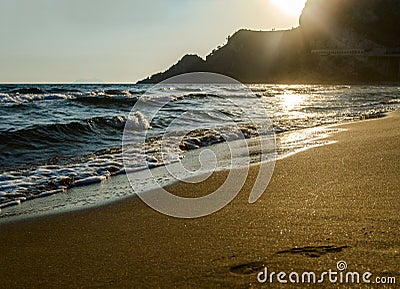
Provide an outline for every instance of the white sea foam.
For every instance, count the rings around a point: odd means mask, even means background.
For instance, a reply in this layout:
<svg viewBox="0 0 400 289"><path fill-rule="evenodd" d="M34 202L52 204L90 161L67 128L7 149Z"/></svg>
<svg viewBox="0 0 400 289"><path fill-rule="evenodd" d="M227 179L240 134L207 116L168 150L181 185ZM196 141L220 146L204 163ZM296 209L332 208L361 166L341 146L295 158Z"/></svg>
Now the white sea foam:
<svg viewBox="0 0 400 289"><path fill-rule="evenodd" d="M79 186L88 185L90 184L99 183L107 179L107 177L105 176L91 176L93 177L89 177L76 181L74 184L74 186Z"/></svg>
<svg viewBox="0 0 400 289"><path fill-rule="evenodd" d="M137 131L148 130L152 128L150 124L143 114L139 112L136 112L126 120L126 128L129 130L135 130Z"/></svg>

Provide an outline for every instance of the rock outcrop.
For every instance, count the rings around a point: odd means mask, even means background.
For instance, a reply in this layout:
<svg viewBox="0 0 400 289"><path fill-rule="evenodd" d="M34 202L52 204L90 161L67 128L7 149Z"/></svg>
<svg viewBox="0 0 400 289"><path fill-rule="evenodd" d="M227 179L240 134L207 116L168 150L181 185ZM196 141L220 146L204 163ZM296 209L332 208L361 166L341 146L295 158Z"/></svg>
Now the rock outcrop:
<svg viewBox="0 0 400 289"><path fill-rule="evenodd" d="M184 73L197 71L221 73L245 83L355 83L361 82L366 83L392 81L399 82L400 52L400 1L396 0L308 0L300 19L300 27L291 30L262 32L246 30L240 30L230 37L225 45L215 50L207 56L205 60L195 55L186 55L180 61L164 72L156 74L138 83L157 83L172 76Z"/></svg>

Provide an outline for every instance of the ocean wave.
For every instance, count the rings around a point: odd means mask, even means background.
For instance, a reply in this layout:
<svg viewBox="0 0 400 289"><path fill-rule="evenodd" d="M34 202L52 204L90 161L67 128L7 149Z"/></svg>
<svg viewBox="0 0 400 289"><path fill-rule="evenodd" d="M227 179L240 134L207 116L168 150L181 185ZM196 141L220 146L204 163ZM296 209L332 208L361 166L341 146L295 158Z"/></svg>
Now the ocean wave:
<svg viewBox="0 0 400 289"><path fill-rule="evenodd" d="M22 88L16 89L11 91L11 93L22 94L44 94L45 92L45 91L41 89L36 87L31 87L33 88Z"/></svg>
<svg viewBox="0 0 400 289"><path fill-rule="evenodd" d="M128 106L132 106L138 101L138 97L116 97L94 96L87 96L85 97L79 97L71 99L71 101L73 101L89 105L98 106L107 106L111 105L114 106L123 105Z"/></svg>
<svg viewBox="0 0 400 289"><path fill-rule="evenodd" d="M0 173L12 169L21 169L42 164L63 164L73 162L84 155L115 145L121 142L124 127L126 126L135 131L150 130L151 126L144 116L138 113L128 117L120 115L112 117L95 117L79 121L75 121L66 123L48 124L39 124L20 129L14 130L0 131Z"/></svg>
<svg viewBox="0 0 400 289"><path fill-rule="evenodd" d="M54 87L56 88L45 89L46 93L82 93L82 90L75 88L60 88Z"/></svg>
<svg viewBox="0 0 400 289"><path fill-rule="evenodd" d="M89 156L81 159L75 163L62 166L60 165L41 165L35 168L22 170L9 171L1 175L0 188L0 208L18 205L22 202L37 198L46 197L58 193L65 192L68 188L101 182L113 175L118 174L122 172L122 158L117 155L108 154L104 154L100 156L96 155Z"/></svg>
<svg viewBox="0 0 400 289"><path fill-rule="evenodd" d="M57 143L74 143L85 137L92 136L100 134L104 134L104 130L117 130L122 131L126 122L126 116L116 116L112 118L95 117L86 120L67 123L34 125L27 128L10 131L0 132L0 136L1 140L0 145L5 149L9 150L18 149L30 149L35 150L44 146L51 146Z"/></svg>
<svg viewBox="0 0 400 289"><path fill-rule="evenodd" d="M103 90L102 92L106 95L116 96L119 95L127 95L127 96L131 95L131 92L128 90L111 89L107 89L109 90Z"/></svg>
<svg viewBox="0 0 400 289"><path fill-rule="evenodd" d="M55 100L66 99L71 98L71 96L63 94L15 94L4 93L0 94L0 103L3 104L25 103L28 103L36 101L51 100Z"/></svg>
<svg viewBox="0 0 400 289"><path fill-rule="evenodd" d="M38 101L44 101L64 99L75 99L86 103L99 104L103 103L108 104L112 103L119 104L134 104L138 97L142 95L145 91L143 90L116 89L112 88L108 89L101 87L95 89L91 89L88 87L60 86L62 87L52 86L47 86L45 85L37 87L14 87L9 88L1 84L0 89L0 104L15 103L28 103Z"/></svg>
<svg viewBox="0 0 400 289"><path fill-rule="evenodd" d="M220 143L227 141L232 141L237 140L243 137L247 139L260 136L256 126L252 124L242 124L235 127L223 127L216 130L214 129L199 129L192 131L183 137L183 138L179 144L180 149L184 151L192 150L193 149L197 149L201 147L205 147Z"/></svg>
<svg viewBox="0 0 400 289"><path fill-rule="evenodd" d="M222 97L216 94L208 93L190 93L188 94L183 94L172 98L173 101L188 100L188 99L197 98L222 98Z"/></svg>
<svg viewBox="0 0 400 289"><path fill-rule="evenodd" d="M70 93L83 92L82 88L78 88L73 86L69 86L47 85L39 85L36 87L22 87L15 85L16 86L11 86L1 85L0 88L1 91L6 93L13 94L40 94L61 93Z"/></svg>
<svg viewBox="0 0 400 289"><path fill-rule="evenodd" d="M188 92L199 92L203 91L203 89L199 87L177 87L176 89L177 91Z"/></svg>
<svg viewBox="0 0 400 289"><path fill-rule="evenodd" d="M52 88L46 90L44 89L31 88L27 89L20 89L5 93L0 93L0 104L25 103L29 103L37 101L66 100L97 106L104 106L111 105L115 106L120 105L132 106L138 101L139 97L143 96L145 92L140 90L136 91L115 89L103 90L86 91L75 89ZM211 93L204 92L200 89L174 89L172 87L170 93L164 91L160 94L148 95L144 95L145 98L155 102L167 99L171 101L176 101L185 99L200 98L222 98L225 96ZM239 94L230 94L228 98L240 98L245 96ZM18 93L26 91L30 93Z"/></svg>
<svg viewBox="0 0 400 289"><path fill-rule="evenodd" d="M99 105L97 106L106 105L133 105L138 101L138 96L133 96L130 94L108 94L103 92L89 93L74 91L67 94L63 93L58 93L28 94L18 94L0 93L0 103L3 104L28 103L39 101L63 100L67 100L79 102L90 105Z"/></svg>
<svg viewBox="0 0 400 289"><path fill-rule="evenodd" d="M74 159L64 164L48 162L43 164L24 169L10 170L0 174L0 208L17 205L31 199L44 197L58 193L65 192L68 188L101 182L114 175L125 173L121 146L97 151L92 154ZM184 153L190 150L208 146L226 141L232 141L243 136L247 138L258 136L256 128L252 125L243 125L238 127L224 127L219 130L213 129L200 129L189 132L182 137L182 132L176 132L166 135L148 138L144 144L138 143L128 145L126 152L129 156L131 164L130 169L141 170L147 167L151 168L175 162L184 157ZM113 127L122 128L124 123L139 129L148 129L148 123L142 114L138 113L129 119L121 117L110 119L91 119L90 121ZM86 125L73 123L67 126L69 131L72 125L74 130L86 130Z"/></svg>

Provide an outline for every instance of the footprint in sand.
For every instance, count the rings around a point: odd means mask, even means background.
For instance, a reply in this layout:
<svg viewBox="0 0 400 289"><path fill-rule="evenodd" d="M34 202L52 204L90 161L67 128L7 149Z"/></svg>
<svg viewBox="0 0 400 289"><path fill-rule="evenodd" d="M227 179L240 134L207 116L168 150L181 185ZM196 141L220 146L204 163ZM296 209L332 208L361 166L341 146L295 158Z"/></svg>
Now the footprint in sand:
<svg viewBox="0 0 400 289"><path fill-rule="evenodd" d="M295 248L276 252L276 254L297 254L313 258L317 258L323 255L330 253L335 253L340 252L344 249L351 247L349 246L305 246L307 247ZM256 261L254 262L244 263L230 267L230 272L236 275L248 275L256 273L262 271L265 267L265 263L260 261Z"/></svg>
<svg viewBox="0 0 400 289"><path fill-rule="evenodd" d="M295 248L294 248L277 252L276 254L297 254L313 258L317 258L329 253L335 253L340 252L344 249L349 248L349 246L305 246L307 247Z"/></svg>
<svg viewBox="0 0 400 289"><path fill-rule="evenodd" d="M233 266L230 268L230 272L237 275L249 275L254 273L259 272L265 268L265 264L263 262L259 262L255 261L257 262L251 262Z"/></svg>

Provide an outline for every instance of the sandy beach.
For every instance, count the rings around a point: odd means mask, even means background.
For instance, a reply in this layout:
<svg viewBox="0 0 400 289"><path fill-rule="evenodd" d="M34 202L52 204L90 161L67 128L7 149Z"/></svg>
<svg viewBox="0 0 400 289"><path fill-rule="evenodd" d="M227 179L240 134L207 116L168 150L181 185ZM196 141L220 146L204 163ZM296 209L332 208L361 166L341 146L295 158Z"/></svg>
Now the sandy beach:
<svg viewBox="0 0 400 289"><path fill-rule="evenodd" d="M154 211L136 197L109 205L87 210L37 218L0 225L1 263L0 288L243 288L274 287L291 288L292 284L259 284L257 274L263 270L293 272L336 270L337 261L347 261L348 270L373 273L372 281L376 276L400 278L400 196L400 113L391 113L385 118L362 121L339 126L347 130L329 137L337 142L333 144L308 150L278 161L270 184L260 200L253 204L246 202L258 167L252 167L247 182L235 200L222 210L207 217L189 220L168 217ZM196 195L209 193L225 180L226 172L214 173L208 180L198 185L179 184L169 187L170 191L180 195ZM333 285L326 281L321 285L328 287ZM342 284L343 288L353 287L351 284ZM300 289L307 284L299 284Z"/></svg>

